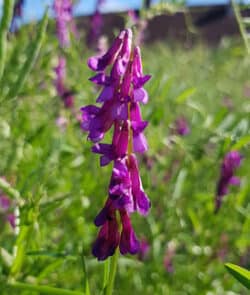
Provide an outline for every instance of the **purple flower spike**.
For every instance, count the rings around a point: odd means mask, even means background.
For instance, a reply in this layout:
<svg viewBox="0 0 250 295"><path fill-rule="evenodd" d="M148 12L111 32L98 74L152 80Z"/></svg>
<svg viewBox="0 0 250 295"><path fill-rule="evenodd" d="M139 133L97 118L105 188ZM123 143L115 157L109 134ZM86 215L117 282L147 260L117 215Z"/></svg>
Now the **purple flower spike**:
<svg viewBox="0 0 250 295"><path fill-rule="evenodd" d="M69 31L70 25L72 22L73 13L72 10L72 4L71 0L54 0L53 8L54 8L56 19L56 26L58 38L59 42L62 47L69 46L70 42L70 38Z"/></svg>
<svg viewBox="0 0 250 295"><path fill-rule="evenodd" d="M129 253L131 254L135 254L139 251L140 247L140 244L137 238L131 225L130 219L126 211L125 210L121 212L120 211L122 226L122 230L121 235L120 246L119 244L121 254L125 255L125 254Z"/></svg>
<svg viewBox="0 0 250 295"><path fill-rule="evenodd" d="M88 139L95 143L92 147L92 152L100 155L100 165L104 166L113 161L113 168L108 190L108 198L103 208L95 219L95 226L101 226L97 239L94 244L92 253L99 260L103 260L114 254L116 248L119 246L121 254L134 254L139 251L140 245L132 228L130 218L130 214L137 212L142 215L146 215L150 207L150 202L143 189L135 153L144 153L148 148L146 139L143 133L149 122L142 119L139 103L147 103L148 99L148 95L146 91L143 87L150 77L149 75L143 75L140 51L138 47L132 49L132 31L129 29L122 31L113 43L109 50L102 57L91 57L88 61L89 67L98 73L89 80L97 85L102 86L102 89L96 101L102 106L89 105L81 108L82 114L82 129L88 132ZM113 126L113 134L112 143L102 143L100 142ZM116 216L119 212L121 219L122 227L121 232L118 228ZM106 71L108 66L110 66L110 72Z"/></svg>
<svg viewBox="0 0 250 295"><path fill-rule="evenodd" d="M217 185L217 194L215 200L215 213L216 211L217 213L221 206L223 197L227 194L228 194L228 189L229 185L240 185L240 180L238 177L234 176L234 174L236 170L240 165L243 157L242 157L238 151L229 151L231 152L227 153L225 157L221 166L221 173L220 178Z"/></svg>

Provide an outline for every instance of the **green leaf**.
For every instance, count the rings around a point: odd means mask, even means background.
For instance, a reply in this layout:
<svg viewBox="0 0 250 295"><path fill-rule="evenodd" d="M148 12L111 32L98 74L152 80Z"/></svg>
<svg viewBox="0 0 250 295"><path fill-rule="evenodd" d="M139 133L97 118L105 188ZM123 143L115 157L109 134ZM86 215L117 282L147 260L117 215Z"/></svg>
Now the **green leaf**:
<svg viewBox="0 0 250 295"><path fill-rule="evenodd" d="M225 266L230 274L232 275L240 282L246 287L249 289L250 289L250 271L239 266L231 263L226 263Z"/></svg>
<svg viewBox="0 0 250 295"><path fill-rule="evenodd" d="M250 143L250 135L246 135L246 136L241 137L239 141L233 145L231 149L233 150L237 150L242 148L244 146Z"/></svg>
<svg viewBox="0 0 250 295"><path fill-rule="evenodd" d="M190 87L192 88L189 88L183 91L180 95L175 98L177 99L175 99L177 103L183 103L191 96L196 92L196 88L194 87Z"/></svg>
<svg viewBox="0 0 250 295"><path fill-rule="evenodd" d="M6 284L11 288L16 289L22 291L22 290L34 292L39 292L40 294L53 295L84 295L84 293L83 292L67 290L66 289L56 288L48 286L40 285L33 285L25 283L17 282L13 282Z"/></svg>

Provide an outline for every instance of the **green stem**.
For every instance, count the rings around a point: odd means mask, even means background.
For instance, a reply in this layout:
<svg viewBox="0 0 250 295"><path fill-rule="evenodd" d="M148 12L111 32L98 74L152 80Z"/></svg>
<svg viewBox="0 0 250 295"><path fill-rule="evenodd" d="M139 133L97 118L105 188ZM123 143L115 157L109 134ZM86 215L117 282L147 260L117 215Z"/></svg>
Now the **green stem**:
<svg viewBox="0 0 250 295"><path fill-rule="evenodd" d="M16 246L15 244L16 254L14 260L11 267L10 273L10 277L13 278L19 273L22 267L27 249L28 242L31 235L31 225L24 225L20 227L20 232L17 239Z"/></svg>
<svg viewBox="0 0 250 295"><path fill-rule="evenodd" d="M118 261L118 255L119 253L117 249L115 253L111 258L110 268L109 277L109 278L106 290L105 295L112 295L114 286L114 284L116 273Z"/></svg>
<svg viewBox="0 0 250 295"><path fill-rule="evenodd" d="M84 293L76 291L72 291L64 289L56 288L48 286L38 285L34 285L25 283L15 282L11 282L6 284L8 285L7 286L14 289L20 290L24 290L29 291L38 292L42 294L51 295L84 295Z"/></svg>
<svg viewBox="0 0 250 295"><path fill-rule="evenodd" d="M90 295L89 283L88 279L88 275L85 261L85 258L82 252L81 259L82 257L82 262L84 277L83 288L84 286L84 291L86 295Z"/></svg>
<svg viewBox="0 0 250 295"><path fill-rule="evenodd" d="M244 27L242 20L242 18L240 14L240 11L235 1L236 0L231 0L232 5L235 15L237 22L239 26L240 32L242 37L248 54L250 54L250 47L248 43L248 39L247 34Z"/></svg>
<svg viewBox="0 0 250 295"><path fill-rule="evenodd" d="M109 275L110 269L110 259L107 259L104 264L103 282L103 287L102 291L104 295L105 294L108 282Z"/></svg>
<svg viewBox="0 0 250 295"><path fill-rule="evenodd" d="M2 20L0 26L0 81L1 81L5 65L6 56L7 48L7 37L8 29L9 29L12 18L13 8L14 4L14 0L5 0L4 2Z"/></svg>

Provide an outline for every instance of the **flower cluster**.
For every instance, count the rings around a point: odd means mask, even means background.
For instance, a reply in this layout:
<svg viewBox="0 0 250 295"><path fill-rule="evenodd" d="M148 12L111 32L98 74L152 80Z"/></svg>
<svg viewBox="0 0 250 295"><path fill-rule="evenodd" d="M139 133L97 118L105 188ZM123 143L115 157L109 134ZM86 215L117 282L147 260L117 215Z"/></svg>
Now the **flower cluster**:
<svg viewBox="0 0 250 295"><path fill-rule="evenodd" d="M119 247L121 254L129 253L134 254L138 252L140 248L140 244L136 236L132 227L130 217L131 213L136 211L143 215L148 213L150 206L150 202L144 191L139 173L137 159L135 153L144 153L147 149L147 142L143 132L148 123L142 119L139 103L147 103L148 99L148 95L143 86L150 79L150 75L143 75L141 56L139 47L132 47L132 32L129 28L120 32L119 36L115 40L107 52L102 57L91 57L88 61L88 65L92 70L98 72L95 76L89 79L94 83L103 87L98 97L96 102L102 106L90 105L81 108L82 114L82 128L88 132L88 139L93 142L92 152L100 155L100 165L104 166L113 161L113 168L108 191L108 198L104 207L97 216L95 220L96 226L101 227L97 238L93 246L93 253L99 260L103 260L113 255L117 247ZM101 143L106 133L113 126L113 136L111 144ZM110 73L106 72L109 65L111 68Z"/></svg>
<svg viewBox="0 0 250 295"><path fill-rule="evenodd" d="M66 59L62 57L59 57L57 66L54 68L55 74L56 72L55 86L57 91L57 95L61 98L64 104L65 108L69 108L73 107L74 103L74 97L73 92L67 89L65 85L66 67Z"/></svg>
<svg viewBox="0 0 250 295"><path fill-rule="evenodd" d="M71 25L73 13L72 10L72 1L70 0L54 0L53 8L54 8L56 19L56 24L58 40L59 40L61 47L69 46L70 41L69 30L69 26Z"/></svg>
<svg viewBox="0 0 250 295"><path fill-rule="evenodd" d="M229 185L238 185L240 184L240 180L238 177L234 176L236 169L240 166L242 158L238 151L229 151L224 158L223 162L221 166L221 171L220 178L217 185L217 191L215 201L215 213L216 211L217 213L221 206L223 196L224 197L227 193L228 195L228 189Z"/></svg>

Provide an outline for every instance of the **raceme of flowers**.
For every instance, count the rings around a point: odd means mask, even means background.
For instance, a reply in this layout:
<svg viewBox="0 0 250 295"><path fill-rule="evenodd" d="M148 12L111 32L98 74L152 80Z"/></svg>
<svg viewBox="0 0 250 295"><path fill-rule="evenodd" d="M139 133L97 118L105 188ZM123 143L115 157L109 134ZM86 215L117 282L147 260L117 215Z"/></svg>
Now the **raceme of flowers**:
<svg viewBox="0 0 250 295"><path fill-rule="evenodd" d="M146 104L148 101L148 95L143 86L150 79L150 75L143 75L141 56L139 47L132 47L132 32L129 28L120 32L119 36L115 40L107 52L103 56L95 57L91 57L88 61L88 67L98 73L93 77L89 79L94 83L103 87L96 101L101 106L89 105L81 108L82 114L82 129L88 132L88 139L93 142L92 152L100 155L100 165L104 166L113 161L113 168L108 191L108 197L104 206L95 219L95 223L100 229L97 239L94 243L92 253L99 260L104 260L108 257L113 255L118 246L122 255L127 253L134 254L140 250L140 244L132 227L130 218L131 214L136 211L142 215L146 215L150 207L150 202L146 194L143 189L138 167L138 162L135 153L144 153L147 149L147 142L143 132L147 126L148 122L142 119L140 108L140 103ZM112 143L100 143L104 138L106 133L112 128L113 126L113 134Z"/></svg>
<svg viewBox="0 0 250 295"><path fill-rule="evenodd" d="M54 0L53 8L55 13L56 21L56 27L58 39L61 47L69 46L70 42L70 36L69 31L73 18L72 5L72 1L70 0Z"/></svg>
<svg viewBox="0 0 250 295"><path fill-rule="evenodd" d="M236 170L240 165L243 157L241 156L239 152L235 150L236 151L231 151L226 154L223 160L221 167L221 171L219 180L217 185L217 189L215 201L215 213L216 211L217 213L221 206L223 197L227 194L228 194L228 189L229 185L240 185L240 180L238 177L234 176Z"/></svg>

